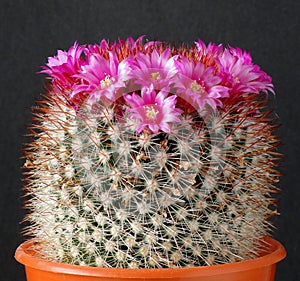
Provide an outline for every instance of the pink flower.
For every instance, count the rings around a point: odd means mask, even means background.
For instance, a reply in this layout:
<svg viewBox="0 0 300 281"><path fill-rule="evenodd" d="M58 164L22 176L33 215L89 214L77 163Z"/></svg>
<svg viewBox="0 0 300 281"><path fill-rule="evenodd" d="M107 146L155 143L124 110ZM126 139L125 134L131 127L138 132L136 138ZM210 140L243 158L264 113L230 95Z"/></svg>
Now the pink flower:
<svg viewBox="0 0 300 281"><path fill-rule="evenodd" d="M129 37L125 40L118 39L120 40L116 43L115 42L115 47L117 50L121 48L126 46L127 50L131 52L132 53L138 50L143 44L142 42L145 36L146 35L142 35L136 40L135 41L133 37Z"/></svg>
<svg viewBox="0 0 300 281"><path fill-rule="evenodd" d="M153 84L149 87L143 87L141 91L141 96L135 93L123 97L130 107L128 109L129 113L129 118L138 120L139 122L137 126L137 133L140 133L142 130L147 129L156 134L160 130L170 134L170 127L169 122L180 122L180 119L177 117L183 112L179 109L175 108L176 104L176 96L174 95L168 97L168 92L162 90L157 93L153 88Z"/></svg>
<svg viewBox="0 0 300 281"><path fill-rule="evenodd" d="M243 64L253 65L252 59L251 55L247 52L242 50L239 48L234 48L230 46L229 45L229 50L232 55L235 56L239 58Z"/></svg>
<svg viewBox="0 0 300 281"><path fill-rule="evenodd" d="M58 50L57 55L48 58L48 62L41 72L47 74L51 79L51 93L56 93L65 97L68 105L78 110L86 101L91 105L100 101L113 108L120 111L117 115L122 117L124 113L129 112L129 116L140 121L136 131L148 130L154 132L161 130L165 132L170 131L170 122L178 122L179 107L187 113L196 110L200 110L209 105L213 110L226 104L234 103L236 97L244 97L251 93L270 92L274 93L272 79L257 65L253 64L250 54L238 48L229 47L223 51L222 44L217 45L213 43L206 44L199 39L191 49L183 45L178 48L159 41L151 41L143 44L144 35L135 40L131 37L113 42L103 39L99 44L80 46L75 42L68 51ZM124 109L128 105L128 110Z"/></svg>
<svg viewBox="0 0 300 281"><path fill-rule="evenodd" d="M73 46L67 51L58 50L57 56L51 57L48 58L48 62L41 72L41 73L45 73L52 77L54 85L58 86L63 89L71 89L76 82L77 84L77 79L73 76L78 73L84 61L81 57L82 52L85 47L83 46L78 46L76 41Z"/></svg>
<svg viewBox="0 0 300 281"><path fill-rule="evenodd" d="M100 44L88 45L86 54L88 55L91 53L95 54L97 53L104 56L108 54L109 51L116 53L122 54L122 57L127 57L132 56L132 55L137 53L141 48L142 51L143 47L143 38L146 36L141 36L136 40L135 41L132 37L128 37L125 41L120 39L116 42L109 43L106 39L101 40Z"/></svg>
<svg viewBox="0 0 300 281"><path fill-rule="evenodd" d="M152 84L154 87L154 89L160 90L170 85L174 76L178 72L174 63L174 57L169 58L171 53L170 49L164 50L160 56L155 48L151 53L147 54L139 53L136 56L136 62L134 68L133 75L137 84L148 87Z"/></svg>
<svg viewBox="0 0 300 281"><path fill-rule="evenodd" d="M207 67L201 62L190 61L185 57L180 56L177 61L176 65L179 71L179 73L175 80L175 87L178 93L181 98L189 103L195 108L199 107L200 109L204 108L206 104L210 105L214 110L218 106L222 106L221 98L228 97L228 88L220 84L222 80L219 76L215 74L216 69L213 66Z"/></svg>
<svg viewBox="0 0 300 281"><path fill-rule="evenodd" d="M273 85L269 76L259 68L259 66L253 64L251 56L246 52L243 53L239 48L235 49L231 47L228 49L224 50L223 54L219 57L217 61L220 73L223 78L224 84L230 88L230 94L254 93L265 92L269 91L273 92Z"/></svg>
<svg viewBox="0 0 300 281"><path fill-rule="evenodd" d="M113 101L117 100L117 91L125 86L125 81L130 78L131 68L131 64L129 59L125 59L119 62L115 53L109 51L109 58L108 60L101 55L96 53L88 54L87 59L87 63L82 66L81 73L75 76L81 79L81 84L76 87L72 94L72 98L78 94L83 92L89 96L89 102L93 103L99 101L99 99Z"/></svg>
<svg viewBox="0 0 300 281"><path fill-rule="evenodd" d="M222 44L216 45L214 43L210 43L206 46L204 42L199 39L195 44L196 44L198 52L198 56L201 62L205 63L207 65L213 65L215 61L216 58L220 56L223 52L223 49Z"/></svg>

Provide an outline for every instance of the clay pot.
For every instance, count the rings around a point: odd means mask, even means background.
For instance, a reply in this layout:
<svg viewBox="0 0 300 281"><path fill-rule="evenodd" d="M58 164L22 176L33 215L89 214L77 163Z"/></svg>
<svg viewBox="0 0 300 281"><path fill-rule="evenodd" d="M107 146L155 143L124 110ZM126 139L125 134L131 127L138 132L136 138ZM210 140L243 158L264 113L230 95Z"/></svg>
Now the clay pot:
<svg viewBox="0 0 300 281"><path fill-rule="evenodd" d="M16 251L15 258L21 263L25 265L27 281L109 281L125 280L130 281L153 280L188 281L243 281L273 281L275 276L276 263L283 259L286 255L284 247L274 239L267 237L266 240L271 246L269 252L257 258L251 260L226 264L209 266L182 268L146 269L103 268L83 266L79 266L61 263L51 262L43 259L37 258L32 250L30 250L31 240L20 245Z"/></svg>

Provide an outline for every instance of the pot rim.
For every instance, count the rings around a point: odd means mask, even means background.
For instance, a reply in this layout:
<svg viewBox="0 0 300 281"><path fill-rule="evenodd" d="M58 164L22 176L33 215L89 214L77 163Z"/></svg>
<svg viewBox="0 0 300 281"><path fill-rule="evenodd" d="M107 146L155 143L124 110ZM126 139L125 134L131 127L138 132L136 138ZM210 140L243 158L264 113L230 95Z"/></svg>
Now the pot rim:
<svg viewBox="0 0 300 281"><path fill-rule="evenodd" d="M243 271L270 266L284 259L286 255L285 249L281 243L268 236L264 238L265 242L270 245L270 252L257 258L249 260L225 264L221 264L209 266L188 267L182 268L141 268L137 269L123 268L103 268L86 266L82 266L56 262L50 261L36 257L32 253L29 249L33 242L29 240L21 244L17 249L15 253L15 259L27 267L29 267L45 271L66 274L86 276L109 277L113 278L114 277L131 278L146 277L160 279L168 277L199 276L206 276L216 274L223 274Z"/></svg>

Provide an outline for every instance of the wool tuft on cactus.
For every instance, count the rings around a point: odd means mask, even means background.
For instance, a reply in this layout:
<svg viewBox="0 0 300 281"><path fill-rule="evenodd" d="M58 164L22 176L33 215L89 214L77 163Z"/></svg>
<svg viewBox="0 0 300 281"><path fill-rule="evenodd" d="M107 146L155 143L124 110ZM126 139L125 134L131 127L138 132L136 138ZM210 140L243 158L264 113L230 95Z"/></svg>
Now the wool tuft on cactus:
<svg viewBox="0 0 300 281"><path fill-rule="evenodd" d="M277 184L280 174L276 169L282 156L276 151L279 141L274 134L277 124L269 109L268 92L274 93L271 78L253 62L250 54L240 49L210 43L206 45L200 40L190 47L173 45L155 41L144 42L144 37L135 40L131 38L111 43L103 39L100 44L81 46L76 43L67 51L59 50L56 56L50 58L41 72L48 75L50 81L47 92L37 103L29 135L31 139L25 146L24 153L25 162L24 169L28 214L26 219L29 223L24 230L25 234L33 237L37 255L49 260L73 264L103 267L146 268L184 267L219 264L255 258L269 247L262 239L273 230L272 217L277 214L276 203Z"/></svg>

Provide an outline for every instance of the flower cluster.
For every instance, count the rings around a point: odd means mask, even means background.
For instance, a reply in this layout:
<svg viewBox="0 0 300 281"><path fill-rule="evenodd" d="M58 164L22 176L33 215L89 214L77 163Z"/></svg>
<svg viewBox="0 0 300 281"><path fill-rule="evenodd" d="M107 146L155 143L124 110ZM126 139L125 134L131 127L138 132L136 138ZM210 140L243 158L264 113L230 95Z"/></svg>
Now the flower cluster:
<svg viewBox="0 0 300 281"><path fill-rule="evenodd" d="M155 41L143 43L143 36L135 40L131 38L112 43L102 40L100 44L81 46L76 43L67 51L59 51L55 57L50 57L46 65L41 72L48 74L51 79L54 91L64 95L71 106L77 109L84 103L92 104L103 103L115 108L115 104L122 105L121 113L136 121L136 128L137 134L147 129L150 133L165 132L170 132L172 122L180 122L181 115L192 110L201 110L208 107L214 110L222 107L226 99L232 102L238 97L268 91L274 93L271 78L257 65L253 64L250 54L238 48L230 47L226 48L210 43L206 46L200 39L190 49L183 46L179 48Z"/></svg>

